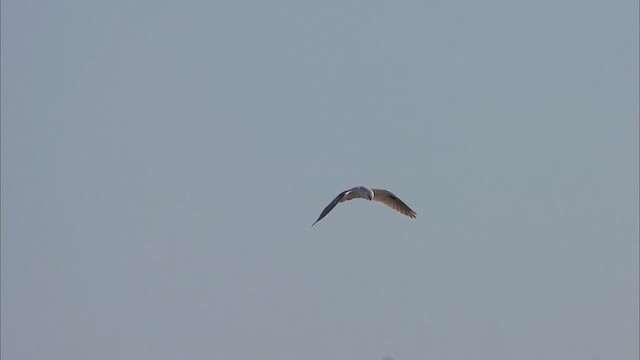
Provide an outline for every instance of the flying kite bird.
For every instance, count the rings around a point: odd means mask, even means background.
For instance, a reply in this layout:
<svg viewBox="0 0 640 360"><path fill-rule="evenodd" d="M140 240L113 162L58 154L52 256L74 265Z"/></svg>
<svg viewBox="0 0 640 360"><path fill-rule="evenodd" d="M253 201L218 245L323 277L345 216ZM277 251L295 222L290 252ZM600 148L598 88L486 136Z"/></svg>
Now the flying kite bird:
<svg viewBox="0 0 640 360"><path fill-rule="evenodd" d="M370 189L363 186L358 186L340 193L329 205L327 205L313 225L312 226L326 216L338 203L357 198L378 201L409 217L414 218L416 217L416 213L397 197L392 193L386 190L380 189Z"/></svg>

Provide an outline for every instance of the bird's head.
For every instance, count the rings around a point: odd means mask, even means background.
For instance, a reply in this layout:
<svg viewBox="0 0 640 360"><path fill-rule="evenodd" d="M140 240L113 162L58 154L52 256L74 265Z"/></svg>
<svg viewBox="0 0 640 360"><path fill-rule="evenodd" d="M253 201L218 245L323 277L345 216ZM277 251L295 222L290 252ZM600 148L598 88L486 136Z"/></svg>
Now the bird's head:
<svg viewBox="0 0 640 360"><path fill-rule="evenodd" d="M367 199L371 201L373 199L374 195L373 191L371 189L364 187L360 187L359 189L361 192L366 198Z"/></svg>

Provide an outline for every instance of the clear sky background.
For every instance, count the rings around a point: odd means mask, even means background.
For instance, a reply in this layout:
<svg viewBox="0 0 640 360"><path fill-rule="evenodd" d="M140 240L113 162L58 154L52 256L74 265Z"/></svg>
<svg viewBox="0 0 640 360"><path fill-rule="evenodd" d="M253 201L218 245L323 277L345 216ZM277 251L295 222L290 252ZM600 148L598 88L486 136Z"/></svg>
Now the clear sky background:
<svg viewBox="0 0 640 360"><path fill-rule="evenodd" d="M2 106L1 359L26 359L412 359L635 360L639 357L638 1L292 1L10 1L2 1ZM390 189L419 214L412 220L380 205L357 200L342 204L311 229L319 213L339 192L356 185Z"/></svg>

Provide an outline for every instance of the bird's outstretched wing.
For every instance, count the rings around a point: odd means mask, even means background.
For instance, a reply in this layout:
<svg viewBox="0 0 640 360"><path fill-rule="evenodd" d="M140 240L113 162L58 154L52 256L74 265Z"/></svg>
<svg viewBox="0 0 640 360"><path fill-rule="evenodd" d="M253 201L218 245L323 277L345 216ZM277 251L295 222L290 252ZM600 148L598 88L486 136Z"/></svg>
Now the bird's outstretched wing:
<svg viewBox="0 0 640 360"><path fill-rule="evenodd" d="M312 227L319 221L324 217L342 200L351 190L347 190L341 193L327 205L318 218L312 225Z"/></svg>
<svg viewBox="0 0 640 360"><path fill-rule="evenodd" d="M415 218L417 214L411 209L402 201L392 193L386 190L380 189L371 189L374 193L373 200L380 202L409 217Z"/></svg>

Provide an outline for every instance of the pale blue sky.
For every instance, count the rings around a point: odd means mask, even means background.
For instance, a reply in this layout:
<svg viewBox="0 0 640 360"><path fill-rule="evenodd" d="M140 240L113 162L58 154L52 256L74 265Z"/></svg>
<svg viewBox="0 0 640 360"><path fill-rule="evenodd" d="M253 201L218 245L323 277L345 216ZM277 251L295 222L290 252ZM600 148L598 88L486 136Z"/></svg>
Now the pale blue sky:
<svg viewBox="0 0 640 360"><path fill-rule="evenodd" d="M639 358L638 1L400 1L247 1L8 1L2 1L1 102L2 130L1 359L383 359L545 359L580 360ZM309 227L333 197L355 184L390 189L419 214L415 221L365 200L342 204L313 228Z"/></svg>

